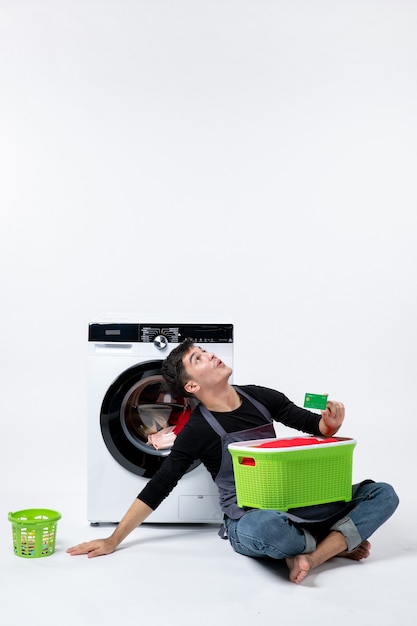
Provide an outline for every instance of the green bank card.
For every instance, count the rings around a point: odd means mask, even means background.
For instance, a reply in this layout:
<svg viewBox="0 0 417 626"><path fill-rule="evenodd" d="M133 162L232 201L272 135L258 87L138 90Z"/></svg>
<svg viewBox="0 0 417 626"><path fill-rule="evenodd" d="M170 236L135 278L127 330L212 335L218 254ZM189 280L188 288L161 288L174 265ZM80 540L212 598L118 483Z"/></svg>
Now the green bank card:
<svg viewBox="0 0 417 626"><path fill-rule="evenodd" d="M325 410L327 403L327 395L323 395L306 393L305 395L304 404L304 408Z"/></svg>

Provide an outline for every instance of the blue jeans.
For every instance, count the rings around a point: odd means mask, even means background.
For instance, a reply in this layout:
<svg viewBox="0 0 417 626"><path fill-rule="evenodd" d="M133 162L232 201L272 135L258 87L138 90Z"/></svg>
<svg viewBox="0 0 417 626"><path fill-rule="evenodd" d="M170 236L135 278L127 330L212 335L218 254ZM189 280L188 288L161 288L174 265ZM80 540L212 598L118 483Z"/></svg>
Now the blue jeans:
<svg viewBox="0 0 417 626"><path fill-rule="evenodd" d="M363 541L367 539L393 514L399 503L398 496L390 485L385 483L365 482L353 487L353 496L351 502L336 505L337 510L323 521L317 522L293 522L285 512L269 510L250 510L238 520L225 519L225 526L230 543L235 551L246 556L282 559L314 551L318 542L334 530L341 532L346 539L348 551L352 551Z"/></svg>

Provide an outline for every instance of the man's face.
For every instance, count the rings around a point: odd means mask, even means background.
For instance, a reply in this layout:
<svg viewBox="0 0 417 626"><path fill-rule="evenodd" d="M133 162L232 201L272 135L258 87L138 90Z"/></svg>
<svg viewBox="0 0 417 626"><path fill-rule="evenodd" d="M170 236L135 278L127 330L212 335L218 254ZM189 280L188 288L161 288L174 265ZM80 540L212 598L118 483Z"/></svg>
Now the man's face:
<svg viewBox="0 0 417 626"><path fill-rule="evenodd" d="M227 382L232 372L231 368L228 366L212 352L209 352L197 346L192 346L188 352L183 356L183 363L187 376L188 381L197 384L200 389L205 390L214 387L220 383Z"/></svg>

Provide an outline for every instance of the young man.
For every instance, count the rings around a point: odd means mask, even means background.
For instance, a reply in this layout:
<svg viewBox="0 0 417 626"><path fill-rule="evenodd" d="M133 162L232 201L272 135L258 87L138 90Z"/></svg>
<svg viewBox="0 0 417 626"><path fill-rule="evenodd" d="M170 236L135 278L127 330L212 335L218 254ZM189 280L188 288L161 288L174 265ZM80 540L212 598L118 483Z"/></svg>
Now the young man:
<svg viewBox="0 0 417 626"><path fill-rule="evenodd" d="M212 353L206 351L189 340L184 340L163 362L163 376L174 393L196 398L199 402L188 422L175 441L171 451L159 470L140 493L110 537L80 544L67 550L70 555L88 554L88 558L112 553L129 533L142 523L171 491L193 462L198 458L204 463L218 486L227 536L235 551L244 555L286 560L291 582L300 583L309 571L335 556L342 556L357 560L369 557L370 545L367 538L392 515L398 504L398 497L390 485L368 480L352 487L352 502L307 507L286 512L238 508L231 456L226 446L231 442L275 436L272 421L277 421L311 435L329 437L338 431L344 419L345 409L341 402L328 401L326 409L320 415L296 406L280 392L255 385L240 387L230 385L229 380L232 370Z"/></svg>

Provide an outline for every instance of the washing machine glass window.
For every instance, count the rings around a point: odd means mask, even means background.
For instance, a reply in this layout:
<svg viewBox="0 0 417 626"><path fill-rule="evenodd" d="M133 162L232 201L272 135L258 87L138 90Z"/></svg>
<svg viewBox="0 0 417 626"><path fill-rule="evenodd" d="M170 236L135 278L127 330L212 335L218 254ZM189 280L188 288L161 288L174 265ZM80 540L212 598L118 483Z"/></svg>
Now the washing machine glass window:
<svg viewBox="0 0 417 626"><path fill-rule="evenodd" d="M100 419L100 424L103 438L110 453L123 467L140 476L152 477L160 467L164 460L170 453L170 449L157 449L148 442L148 436L172 426L177 433L186 423L195 405L195 401L189 398L174 395L168 390L161 373L161 361L150 361L131 367L115 380L108 390L102 404ZM189 469L189 472L200 463L196 462Z"/></svg>
<svg viewBox="0 0 417 626"><path fill-rule="evenodd" d="M145 451L151 454L158 454L162 452L149 445L148 437L168 428L173 428L177 434L181 427L187 422L192 410L191 402L184 398L175 397L169 392L160 376L152 376L140 381L126 394L121 407L121 423L126 436L141 449L145 443L147 447Z"/></svg>

